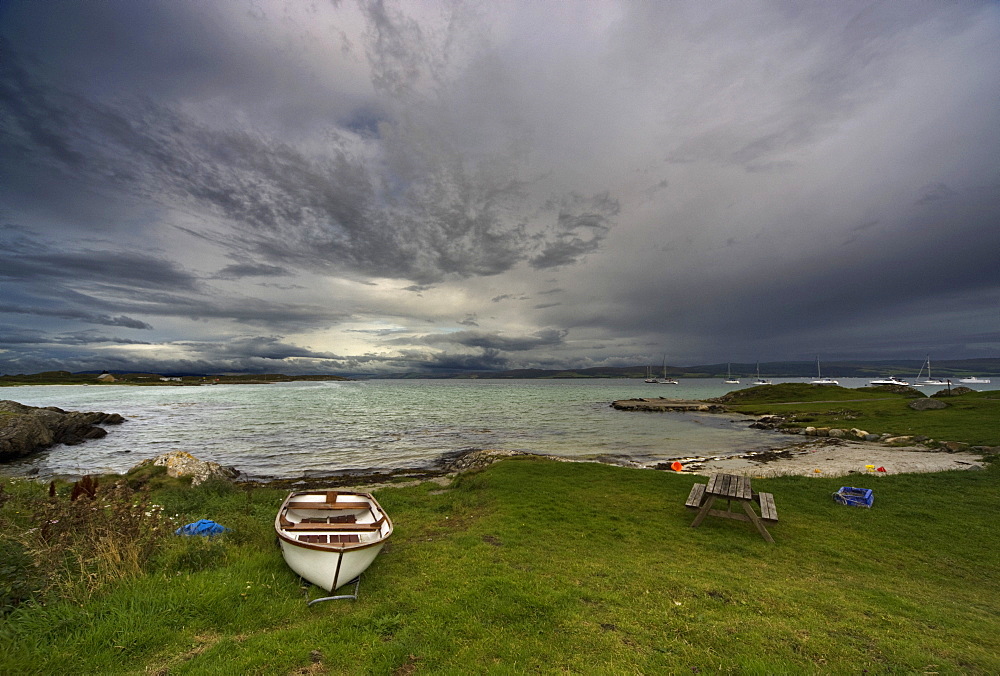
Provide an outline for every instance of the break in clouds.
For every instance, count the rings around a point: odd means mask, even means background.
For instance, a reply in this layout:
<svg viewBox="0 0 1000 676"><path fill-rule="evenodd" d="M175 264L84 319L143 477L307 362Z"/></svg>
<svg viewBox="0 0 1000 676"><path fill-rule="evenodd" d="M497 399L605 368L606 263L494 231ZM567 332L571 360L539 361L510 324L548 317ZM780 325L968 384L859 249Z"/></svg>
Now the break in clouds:
<svg viewBox="0 0 1000 676"><path fill-rule="evenodd" d="M997 356L999 152L1000 9L987 2L507 3L84 2L61 2L59 13L25 0L0 7L0 372L99 369L371 373L447 369L562 368L658 362L665 352L670 363L804 359Z"/></svg>

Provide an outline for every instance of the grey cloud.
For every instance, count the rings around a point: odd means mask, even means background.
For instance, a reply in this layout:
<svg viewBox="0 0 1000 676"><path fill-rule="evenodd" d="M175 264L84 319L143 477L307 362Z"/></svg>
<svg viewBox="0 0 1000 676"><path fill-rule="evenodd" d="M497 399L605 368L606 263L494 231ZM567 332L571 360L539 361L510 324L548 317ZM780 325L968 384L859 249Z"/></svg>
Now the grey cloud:
<svg viewBox="0 0 1000 676"><path fill-rule="evenodd" d="M481 331L462 331L445 334L428 335L414 341L430 345L455 344L469 347L508 352L515 351L524 351L561 344L568 331L559 329L544 329L530 335L518 336L508 336L497 333Z"/></svg>
<svg viewBox="0 0 1000 676"><path fill-rule="evenodd" d="M282 4L239 4L65 0L56 12L39 3L8 0L0 13L0 221L21 225L3 228L0 265L6 336L24 341L0 357L15 365L129 363L183 369L406 369L591 365L668 356L689 363L824 356L909 356L948 350L955 356L992 356L996 351L996 251L1000 250L998 166L1000 51L1000 8L990 1L900 2L605 3L509 2ZM189 358L158 361L124 345L86 346L79 323L114 327L185 351ZM371 354L342 356L295 346L346 320ZM434 324L473 329L442 337L422 328ZM534 332L571 330L574 340Z"/></svg>
<svg viewBox="0 0 1000 676"><path fill-rule="evenodd" d="M216 274L216 278L220 279L233 280L248 277L269 276L267 277L280 276L286 276L291 274L288 270L282 267L272 265L246 262L248 263L238 263L229 265L223 268Z"/></svg>
<svg viewBox="0 0 1000 676"><path fill-rule="evenodd" d="M611 228L612 219L621 211L618 201L606 193L588 198L575 194L565 197L558 206L558 212L555 226L547 240L541 247L541 252L530 260L531 267L539 269L563 266L578 262L583 256L596 250Z"/></svg>
<svg viewBox="0 0 1000 676"><path fill-rule="evenodd" d="M128 328L149 330L153 328L150 324L123 315L115 317L101 314L96 314L81 310L53 308L32 308L0 303L0 313L25 314L79 320L88 323Z"/></svg>
<svg viewBox="0 0 1000 676"><path fill-rule="evenodd" d="M576 236L581 229L608 228L606 212L598 225L588 214L562 210L555 225L529 237L523 183L509 174L517 171L516 158L475 158L444 138L431 148L423 142L427 133L437 133L414 116L382 122L390 165L385 169L342 147L332 146L325 155L308 154L282 141L247 130L212 130L175 110L153 104L122 101L107 103L59 91L38 81L41 75L20 66L16 55L8 54L1 76L0 104L13 133L3 149L17 151L30 164L47 163L62 172L118 184L119 189L167 202L185 200L194 208L220 215L227 223L202 230L202 235L244 257L262 259L274 266L297 265L323 271L346 267L365 274L412 279L424 285L449 275L468 276L496 275L511 268L538 249L544 250L532 264L545 265L555 256L561 266L598 247L603 235ZM575 194L566 202L580 202Z"/></svg>
<svg viewBox="0 0 1000 676"><path fill-rule="evenodd" d="M72 280L73 284L82 286L97 284L147 289L162 288L194 290L198 279L172 262L146 253L113 249L110 242L107 249L88 249L68 250L41 240L24 229L0 226L0 279L16 280L20 283L51 282L61 280Z"/></svg>
<svg viewBox="0 0 1000 676"><path fill-rule="evenodd" d="M271 336L237 336L223 342L206 341L178 343L190 347L197 347L199 352L211 359L223 359L238 358L245 359L254 358L280 361L292 358L302 358L324 360L342 360L342 356L324 352L316 352L307 348L296 346L282 341L281 337Z"/></svg>
<svg viewBox="0 0 1000 676"><path fill-rule="evenodd" d="M915 202L918 204L924 204L952 198L957 196L956 192L943 183L938 183L924 186L921 191L921 197Z"/></svg>
<svg viewBox="0 0 1000 676"><path fill-rule="evenodd" d="M413 350L402 350L401 361L412 368L430 371L491 371L507 369L510 365L510 361L501 355L499 350L487 348L478 353L451 353L447 352L429 353Z"/></svg>

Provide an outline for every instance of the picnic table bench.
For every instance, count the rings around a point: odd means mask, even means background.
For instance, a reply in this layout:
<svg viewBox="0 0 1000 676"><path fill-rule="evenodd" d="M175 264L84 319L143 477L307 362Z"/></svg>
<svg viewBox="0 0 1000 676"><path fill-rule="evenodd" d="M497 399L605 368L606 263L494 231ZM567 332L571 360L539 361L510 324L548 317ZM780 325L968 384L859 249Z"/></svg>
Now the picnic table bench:
<svg viewBox="0 0 1000 676"><path fill-rule="evenodd" d="M769 493L753 493L749 477L727 474L711 474L708 484L700 483L694 484L685 503L686 507L699 510L690 527L698 527L707 516L711 516L751 522L766 541L774 543L773 539L765 527L764 522L775 523L778 519L773 495ZM712 509L718 499L726 499L727 510ZM744 513L732 510L733 502L742 507ZM759 505L760 515L755 511L754 504Z"/></svg>

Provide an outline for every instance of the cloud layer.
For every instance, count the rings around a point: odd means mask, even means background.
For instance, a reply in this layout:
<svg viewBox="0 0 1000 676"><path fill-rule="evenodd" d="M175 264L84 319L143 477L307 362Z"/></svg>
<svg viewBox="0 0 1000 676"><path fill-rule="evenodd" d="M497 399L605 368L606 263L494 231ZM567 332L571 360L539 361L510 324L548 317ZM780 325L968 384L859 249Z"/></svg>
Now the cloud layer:
<svg viewBox="0 0 1000 676"><path fill-rule="evenodd" d="M675 3L253 3L78 2L51 13L37 3L13 0L0 9L0 372L98 368L374 373L445 368L580 367L667 361L678 364L804 358L966 357L997 356L1000 320L996 251L1000 251L1000 107L1000 9L987 2Z"/></svg>

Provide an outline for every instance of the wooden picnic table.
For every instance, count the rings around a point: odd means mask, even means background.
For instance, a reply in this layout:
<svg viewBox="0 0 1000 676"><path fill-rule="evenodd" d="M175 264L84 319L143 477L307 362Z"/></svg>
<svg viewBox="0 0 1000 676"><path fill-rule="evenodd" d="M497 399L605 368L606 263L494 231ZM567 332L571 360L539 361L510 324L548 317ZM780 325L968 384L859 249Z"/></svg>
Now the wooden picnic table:
<svg viewBox="0 0 1000 676"><path fill-rule="evenodd" d="M773 539L765 527L764 522L777 522L777 513L772 493L753 493L749 477L729 474L711 474L708 484L698 483L694 484L685 505L699 511L690 527L698 527L708 515L718 517L751 522L766 541L774 543ZM718 499L727 500L727 510L712 509ZM742 507L744 513L732 510L733 502ZM760 515L754 509L755 504L759 505Z"/></svg>

